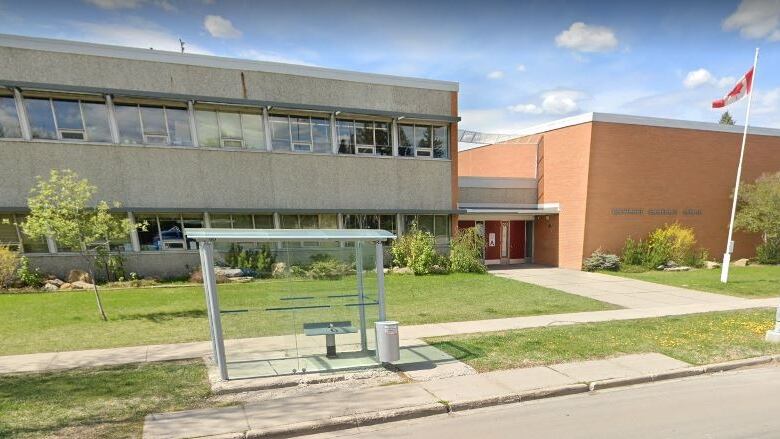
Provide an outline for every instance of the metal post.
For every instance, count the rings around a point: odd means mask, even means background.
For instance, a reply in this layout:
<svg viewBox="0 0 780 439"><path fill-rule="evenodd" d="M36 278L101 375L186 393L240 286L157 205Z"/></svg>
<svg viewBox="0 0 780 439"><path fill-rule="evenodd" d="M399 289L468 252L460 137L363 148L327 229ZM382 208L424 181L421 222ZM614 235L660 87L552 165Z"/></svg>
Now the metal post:
<svg viewBox="0 0 780 439"><path fill-rule="evenodd" d="M379 308L379 321L385 321L386 319L385 299L384 276L383 257L384 251L383 246L381 241L376 241L376 254L375 258L376 262L377 290L377 300Z"/></svg>
<svg viewBox="0 0 780 439"><path fill-rule="evenodd" d="M356 258L356 267L357 283L359 303L360 332L361 342L361 349L364 353L368 350L366 328L365 301L363 278L362 241L357 241L355 246Z"/></svg>
<svg viewBox="0 0 780 439"><path fill-rule="evenodd" d="M203 241L200 247L202 277L207 299L207 306L209 309L209 317L212 337L214 356L222 380L229 380L225 357L224 343L222 331L219 302L217 294L216 280L214 271L213 256L213 251L214 245L212 241Z"/></svg>
<svg viewBox="0 0 780 439"><path fill-rule="evenodd" d="M727 283L729 270L730 259L734 249L734 243L732 239L736 209L737 207L739 186L741 178L742 168L747 136L752 100L755 84L758 57L759 55L759 49L756 47L750 87L748 91L748 99L746 111L746 117L744 127L739 159L733 200L728 233L726 250L723 256L722 270L720 279L722 283Z"/></svg>

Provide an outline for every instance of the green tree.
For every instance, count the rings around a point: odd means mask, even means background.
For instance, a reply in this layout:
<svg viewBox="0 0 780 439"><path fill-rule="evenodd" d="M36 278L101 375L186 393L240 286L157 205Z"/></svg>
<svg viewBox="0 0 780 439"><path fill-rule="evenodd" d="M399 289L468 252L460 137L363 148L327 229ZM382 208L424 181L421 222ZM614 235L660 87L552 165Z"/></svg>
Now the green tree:
<svg viewBox="0 0 780 439"><path fill-rule="evenodd" d="M722 115L720 119L719 124L728 125L735 125L735 121L727 110Z"/></svg>
<svg viewBox="0 0 780 439"><path fill-rule="evenodd" d="M738 229L754 233L761 233L764 243L774 240L780 240L780 172L773 174L764 174L753 183L742 183L739 192L738 209L735 220L735 225Z"/></svg>
<svg viewBox="0 0 780 439"><path fill-rule="evenodd" d="M91 279L100 317L105 321L107 318L97 286L94 273L94 266L99 253L98 248L108 249L110 241L126 238L134 226L128 220L112 215L109 211L109 204L105 201L92 202L97 188L71 170L51 170L48 180L39 176L28 200L28 205L30 212L22 226L24 233L34 239L50 236L59 244L79 251L86 262ZM117 202L113 207L120 207Z"/></svg>

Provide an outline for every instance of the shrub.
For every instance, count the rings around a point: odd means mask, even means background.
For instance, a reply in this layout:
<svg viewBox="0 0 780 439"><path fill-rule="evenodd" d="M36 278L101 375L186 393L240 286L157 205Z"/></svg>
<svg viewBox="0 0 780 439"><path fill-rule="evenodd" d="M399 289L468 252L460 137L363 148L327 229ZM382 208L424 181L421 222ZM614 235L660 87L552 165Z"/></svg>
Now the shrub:
<svg viewBox="0 0 780 439"><path fill-rule="evenodd" d="M450 256L450 269L455 272L472 273L485 273L487 270L482 258L485 245L485 240L478 232L476 228L472 227L460 231L454 236L451 243Z"/></svg>
<svg viewBox="0 0 780 439"><path fill-rule="evenodd" d="M761 264L780 264L780 239L772 239L757 246L756 251L757 261Z"/></svg>
<svg viewBox="0 0 780 439"><path fill-rule="evenodd" d="M262 277L270 277L275 259L267 244L257 249L244 249L240 244L232 243L225 257L225 262L232 268L238 268L250 274Z"/></svg>
<svg viewBox="0 0 780 439"><path fill-rule="evenodd" d="M593 271L602 270L617 271L620 267L620 259L617 255L604 253L601 249L597 249L592 253L590 257L586 258L583 264L583 269L586 271Z"/></svg>
<svg viewBox="0 0 780 439"><path fill-rule="evenodd" d="M4 246L0 246L0 288L8 286L11 282L15 275L19 264L19 258L17 253Z"/></svg>
<svg viewBox="0 0 780 439"><path fill-rule="evenodd" d="M670 261L680 264L684 264L691 260L696 242L694 233L692 228L685 227L678 223L674 223L657 229L649 234L647 242L648 250L646 265L652 267L656 267Z"/></svg>
<svg viewBox="0 0 780 439"><path fill-rule="evenodd" d="M394 263L398 266L405 267L409 267L415 275L420 275L429 274L433 271L442 271L433 269L434 265L442 264L446 259L437 254L435 250L435 240L433 235L427 232L420 230L413 222L410 232L403 235L395 241L391 249L393 256Z"/></svg>
<svg viewBox="0 0 780 439"><path fill-rule="evenodd" d="M19 280L24 286L33 287L39 287L43 285L43 277L39 269L31 267L28 257L22 256L19 261L19 267L17 270L17 276Z"/></svg>
<svg viewBox="0 0 780 439"><path fill-rule="evenodd" d="M354 271L350 265L342 262L334 258L328 258L326 259L316 259L310 266L306 273L308 278L317 279L339 279L344 276L353 273Z"/></svg>
<svg viewBox="0 0 780 439"><path fill-rule="evenodd" d="M636 266L645 264L647 252L647 245L645 241L641 240L635 241L629 236L625 242L621 254L622 254L621 261L623 265L632 265Z"/></svg>

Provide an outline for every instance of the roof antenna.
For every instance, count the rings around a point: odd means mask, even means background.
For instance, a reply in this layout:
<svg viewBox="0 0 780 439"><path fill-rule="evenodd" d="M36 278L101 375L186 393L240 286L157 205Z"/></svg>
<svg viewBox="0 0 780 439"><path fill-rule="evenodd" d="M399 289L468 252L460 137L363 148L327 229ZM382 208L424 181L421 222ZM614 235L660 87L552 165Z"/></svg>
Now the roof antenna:
<svg viewBox="0 0 780 439"><path fill-rule="evenodd" d="M181 53L184 53L185 51L185 43L180 37L179 40L181 48Z"/></svg>

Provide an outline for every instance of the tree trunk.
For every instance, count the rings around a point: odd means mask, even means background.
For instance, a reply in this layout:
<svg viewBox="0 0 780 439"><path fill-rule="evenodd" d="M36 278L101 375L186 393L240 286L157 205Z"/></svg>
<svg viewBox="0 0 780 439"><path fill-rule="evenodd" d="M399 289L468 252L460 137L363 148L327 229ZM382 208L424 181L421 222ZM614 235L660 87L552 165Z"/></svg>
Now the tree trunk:
<svg viewBox="0 0 780 439"><path fill-rule="evenodd" d="M93 289L97 304L100 316L103 321L108 321L107 316L104 310L101 298L98 289L97 285L97 281L94 274L93 265L92 261L89 260L89 256L84 255L87 260L87 265L89 272L93 285Z"/></svg>

